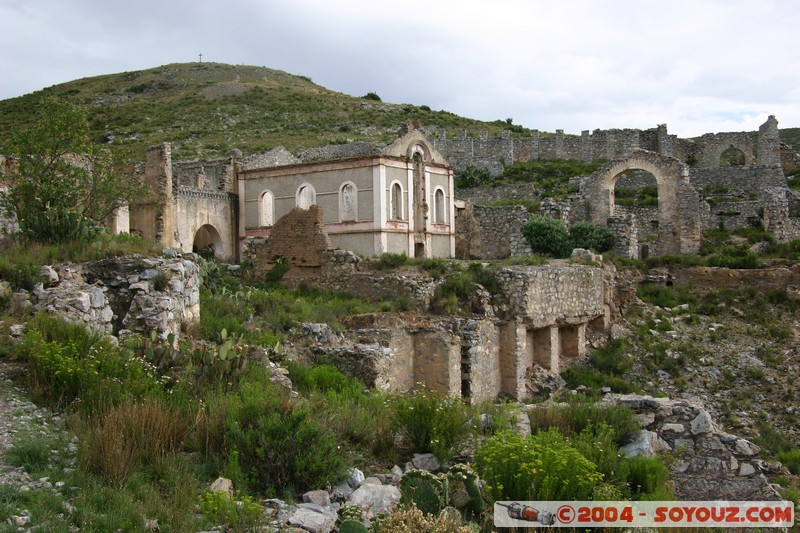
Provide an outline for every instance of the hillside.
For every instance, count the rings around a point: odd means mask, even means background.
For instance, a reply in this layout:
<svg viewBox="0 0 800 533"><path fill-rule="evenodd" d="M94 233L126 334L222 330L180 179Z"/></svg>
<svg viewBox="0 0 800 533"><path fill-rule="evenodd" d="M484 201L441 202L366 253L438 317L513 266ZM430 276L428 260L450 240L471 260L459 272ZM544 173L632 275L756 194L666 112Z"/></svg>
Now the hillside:
<svg viewBox="0 0 800 533"><path fill-rule="evenodd" d="M474 134L484 129L496 135L509 126L503 121L488 123L460 117L446 111L434 111L425 106L385 103L375 99L359 98L332 91L313 83L309 78L263 67L239 66L215 63L168 64L148 70L113 74L77 80L57 85L16 98L0 101L0 154L13 131L32 123L41 96L52 95L84 105L89 111L92 132L97 142L108 143L117 151L129 152L136 159L143 158L146 148L165 141L172 143L173 156L178 160L224 156L235 147L247 154L266 151L281 145L294 152L302 148L353 142L387 143L394 139L398 130L410 120L418 120L422 125L444 127L451 133L464 128Z"/></svg>

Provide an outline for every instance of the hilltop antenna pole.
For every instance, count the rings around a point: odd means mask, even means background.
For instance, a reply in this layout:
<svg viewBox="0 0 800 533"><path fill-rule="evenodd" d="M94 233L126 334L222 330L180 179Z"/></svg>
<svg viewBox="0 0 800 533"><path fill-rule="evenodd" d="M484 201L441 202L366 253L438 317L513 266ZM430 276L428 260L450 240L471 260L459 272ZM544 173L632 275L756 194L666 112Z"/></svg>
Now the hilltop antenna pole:
<svg viewBox="0 0 800 533"><path fill-rule="evenodd" d="M199 62L202 63L202 58L203 54L201 52L199 55Z"/></svg>

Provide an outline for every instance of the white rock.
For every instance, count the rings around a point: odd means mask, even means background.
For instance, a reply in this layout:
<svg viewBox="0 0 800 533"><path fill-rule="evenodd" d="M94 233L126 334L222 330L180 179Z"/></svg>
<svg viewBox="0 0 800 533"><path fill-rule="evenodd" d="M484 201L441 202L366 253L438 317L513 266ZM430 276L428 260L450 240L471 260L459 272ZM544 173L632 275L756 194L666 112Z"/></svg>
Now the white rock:
<svg viewBox="0 0 800 533"><path fill-rule="evenodd" d="M234 493L232 481L230 479L222 477L218 477L211 485L208 490L211 492L224 491L229 493L232 497Z"/></svg>
<svg viewBox="0 0 800 533"><path fill-rule="evenodd" d="M380 514L388 512L396 506L401 496L399 488L391 485L379 485L363 484L350 496L349 505L356 506L366 511L368 519Z"/></svg>
<svg viewBox="0 0 800 533"><path fill-rule="evenodd" d="M712 425L712 420L710 414L706 411L701 409L699 413L691 423L691 433L694 435L702 434L711 432L713 428Z"/></svg>

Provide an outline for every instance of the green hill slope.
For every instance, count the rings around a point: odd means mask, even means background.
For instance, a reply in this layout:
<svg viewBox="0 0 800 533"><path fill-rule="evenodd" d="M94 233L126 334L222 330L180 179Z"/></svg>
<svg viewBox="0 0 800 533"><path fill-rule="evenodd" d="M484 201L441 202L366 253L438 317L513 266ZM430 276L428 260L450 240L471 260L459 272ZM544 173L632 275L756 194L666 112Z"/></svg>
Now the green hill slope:
<svg viewBox="0 0 800 533"><path fill-rule="evenodd" d="M440 126L453 133L462 127L474 134L484 129L496 135L509 126L500 121L489 123L463 118L445 111L433 111L425 106L391 104L337 93L315 84L309 78L263 67L241 66L213 63L168 64L154 69L86 78L53 86L21 97L0 101L0 154L5 152L5 146L12 132L31 123L35 115L37 103L43 95L54 95L83 105L88 110L93 134L98 142L107 143L116 151L124 151L137 160L143 158L146 148L165 141L172 143L173 155L178 160L224 156L234 147L248 154L266 151L281 145L294 152L302 148L362 141L382 144L393 140L400 127L414 119L426 126Z"/></svg>

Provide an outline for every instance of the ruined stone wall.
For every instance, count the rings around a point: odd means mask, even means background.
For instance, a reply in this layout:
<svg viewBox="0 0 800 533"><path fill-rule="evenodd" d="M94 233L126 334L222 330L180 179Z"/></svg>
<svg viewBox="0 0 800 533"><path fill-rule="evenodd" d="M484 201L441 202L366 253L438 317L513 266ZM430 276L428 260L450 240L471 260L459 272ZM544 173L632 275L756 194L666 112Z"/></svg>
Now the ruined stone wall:
<svg viewBox="0 0 800 533"><path fill-rule="evenodd" d="M777 167L750 166L752 167L694 168L690 169L690 180L695 187L702 190L707 188L724 187L734 190L742 191L746 193L751 192L757 194L766 187L773 187L786 188L786 179L781 169Z"/></svg>
<svg viewBox="0 0 800 533"><path fill-rule="evenodd" d="M37 285L29 297L34 311L40 310L60 316L69 321L86 323L91 328L107 334L121 335L131 331L146 335L155 330L162 339L171 333L179 339L183 329L199 322L200 316L199 293L199 269L192 254L176 258L128 256L81 264L66 264L43 268L43 282Z"/></svg>
<svg viewBox="0 0 800 533"><path fill-rule="evenodd" d="M522 227L531 215L526 208L521 206L485 206L475 205L473 211L474 216L480 228L477 238L469 247L474 256L484 259L500 259L512 257L531 255L532 251L522 233Z"/></svg>
<svg viewBox="0 0 800 533"><path fill-rule="evenodd" d="M533 184L519 184L517 185L502 185L490 187L479 187L455 189L455 195L457 199L466 200L474 204L489 204L501 201L511 200L532 201L530 202L538 201L539 199Z"/></svg>
<svg viewBox="0 0 800 533"><path fill-rule="evenodd" d="M251 242L242 250L248 255L242 258L251 261L256 272L263 273L272 268L280 258L285 258L292 266L305 268L310 267L319 268L322 263L322 251L332 248L324 228L323 211L318 205L313 205L308 209L296 208L278 220L272 228L269 239L259 239L258 244Z"/></svg>
<svg viewBox="0 0 800 533"><path fill-rule="evenodd" d="M757 132L737 132L708 134L694 139L681 139L668 133L666 124L645 130L633 129L585 130L579 135L566 134L561 130L551 133L532 130L530 137L512 138L510 132L506 131L499 137L491 137L485 132L479 133L478 137L469 137L465 130L459 131L454 138L448 138L442 129L431 129L428 133L434 145L445 157L456 172L462 171L469 165L489 169L493 176L501 175L504 165L518 161L551 160L579 160L587 162L625 158L638 149L651 151L704 167L718 167L720 154L732 146L740 150L745 155L746 165L779 165L781 161L781 151L776 118L771 115Z"/></svg>
<svg viewBox="0 0 800 533"><path fill-rule="evenodd" d="M604 314L604 292L603 273L601 268L578 265L543 265L532 267L521 267L515 266L497 269L497 277L505 294L509 299L509 307L511 315L524 317L529 326L542 327L559 323L574 323L595 318Z"/></svg>

